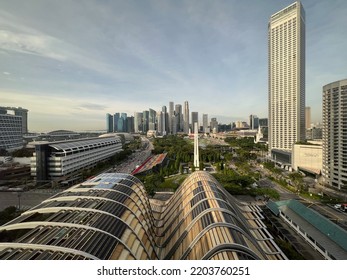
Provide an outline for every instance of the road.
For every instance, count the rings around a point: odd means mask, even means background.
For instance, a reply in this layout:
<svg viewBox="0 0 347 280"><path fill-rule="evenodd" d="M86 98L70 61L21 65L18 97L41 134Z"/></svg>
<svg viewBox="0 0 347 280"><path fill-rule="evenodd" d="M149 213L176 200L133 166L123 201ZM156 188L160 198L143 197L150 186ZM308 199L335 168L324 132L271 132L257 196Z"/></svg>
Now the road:
<svg viewBox="0 0 347 280"><path fill-rule="evenodd" d="M153 145L152 144L147 138L143 137L141 138L142 144L142 150L136 152L131 155L127 160L116 166L111 170L109 172L125 173L130 174L135 170L137 166L141 165L151 154L153 149Z"/></svg>

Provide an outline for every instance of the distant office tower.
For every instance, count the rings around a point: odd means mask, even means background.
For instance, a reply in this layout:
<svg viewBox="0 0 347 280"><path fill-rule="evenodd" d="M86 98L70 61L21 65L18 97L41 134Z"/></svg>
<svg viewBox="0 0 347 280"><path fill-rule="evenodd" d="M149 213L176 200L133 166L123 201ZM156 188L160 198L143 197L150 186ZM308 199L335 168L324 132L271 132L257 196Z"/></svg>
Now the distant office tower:
<svg viewBox="0 0 347 280"><path fill-rule="evenodd" d="M21 118L21 124L22 128L21 129L21 133L26 134L28 133L28 119L27 114L28 116L28 110L21 107L0 107L0 114L8 114L18 116L22 117Z"/></svg>
<svg viewBox="0 0 347 280"><path fill-rule="evenodd" d="M262 127L267 127L268 125L268 118L259 118L259 126Z"/></svg>
<svg viewBox="0 0 347 280"><path fill-rule="evenodd" d="M195 133L195 123L198 123L198 112L192 112L191 115L191 123L192 133ZM197 130L199 126L197 124Z"/></svg>
<svg viewBox="0 0 347 280"><path fill-rule="evenodd" d="M196 121L194 124L194 166L197 168L199 168L200 165L199 160L199 152L198 135L198 124Z"/></svg>
<svg viewBox="0 0 347 280"><path fill-rule="evenodd" d="M164 135L162 134L163 132L163 115L161 111L156 112L157 116L156 115L157 125L157 135Z"/></svg>
<svg viewBox="0 0 347 280"><path fill-rule="evenodd" d="M216 118L212 118L211 117L210 128L213 134L214 133L218 133L218 123Z"/></svg>
<svg viewBox="0 0 347 280"><path fill-rule="evenodd" d="M106 129L108 133L113 132L113 117L112 115L107 113L106 116Z"/></svg>
<svg viewBox="0 0 347 280"><path fill-rule="evenodd" d="M345 79L328 84L323 87L323 171L322 169L323 181L327 184L338 189L347 188L347 121L347 79Z"/></svg>
<svg viewBox="0 0 347 280"><path fill-rule="evenodd" d="M257 130L259 126L259 118L255 115L250 115L250 121L249 126L251 130Z"/></svg>
<svg viewBox="0 0 347 280"><path fill-rule="evenodd" d="M143 133L145 133L146 134L149 129L149 111L143 111L143 130L142 128Z"/></svg>
<svg viewBox="0 0 347 280"><path fill-rule="evenodd" d="M150 108L149 111L149 130L156 130L156 120L157 116L155 115L157 115L156 111Z"/></svg>
<svg viewBox="0 0 347 280"><path fill-rule="evenodd" d="M176 131L178 132L182 132L184 128L184 123L183 119L182 106L181 104L176 104L175 107L176 126Z"/></svg>
<svg viewBox="0 0 347 280"><path fill-rule="evenodd" d="M184 130L183 128L184 133L189 133L189 105L188 101L185 101L184 104L184 116L183 114L184 122Z"/></svg>
<svg viewBox="0 0 347 280"><path fill-rule="evenodd" d="M249 126L247 122L239 120L240 121L236 121L235 124L236 128L241 129L245 128L249 128Z"/></svg>
<svg viewBox="0 0 347 280"><path fill-rule="evenodd" d="M162 135L167 135L169 130L169 119L167 109L167 107L165 106L162 107L162 113L161 111L162 115Z"/></svg>
<svg viewBox="0 0 347 280"><path fill-rule="evenodd" d="M117 132L118 130L118 123L120 116L120 114L119 113L115 113L113 116L113 127L114 125L113 130L113 132Z"/></svg>
<svg viewBox="0 0 347 280"><path fill-rule="evenodd" d="M173 129L174 123L175 114L174 109L174 102L169 102L169 106L168 121L168 132L169 134L173 134L173 133L174 127Z"/></svg>
<svg viewBox="0 0 347 280"><path fill-rule="evenodd" d="M22 121L22 117L12 114L7 113L6 109L0 111L0 148L5 150L12 151L19 149L23 147Z"/></svg>
<svg viewBox="0 0 347 280"><path fill-rule="evenodd" d="M311 127L311 107L306 107L305 110L305 120L306 126L305 124L306 129L310 129Z"/></svg>
<svg viewBox="0 0 347 280"><path fill-rule="evenodd" d="M143 128L143 113L141 112L135 112L134 117L134 132L137 133L142 132Z"/></svg>
<svg viewBox="0 0 347 280"><path fill-rule="evenodd" d="M128 116L126 119L126 132L131 133L135 132L134 131L134 117L132 116Z"/></svg>
<svg viewBox="0 0 347 280"><path fill-rule="evenodd" d="M13 108L14 111L16 116L21 116L22 118L22 132L23 134L27 134L28 132L28 117L27 119L28 110L20 107L16 108Z"/></svg>
<svg viewBox="0 0 347 280"><path fill-rule="evenodd" d="M208 124L208 114L203 114L203 132L205 133L209 133Z"/></svg>
<svg viewBox="0 0 347 280"><path fill-rule="evenodd" d="M317 139L321 140L322 138L322 128L318 127L310 127L310 128L306 130L306 140L319 140Z"/></svg>
<svg viewBox="0 0 347 280"><path fill-rule="evenodd" d="M305 139L305 12L300 2L296 2L273 15L272 15L268 26L269 58L269 79L268 83L269 87L269 150L280 150L290 152L294 143Z"/></svg>
<svg viewBox="0 0 347 280"><path fill-rule="evenodd" d="M118 121L117 128L117 132L127 132L127 114L125 113L121 113L119 118Z"/></svg>

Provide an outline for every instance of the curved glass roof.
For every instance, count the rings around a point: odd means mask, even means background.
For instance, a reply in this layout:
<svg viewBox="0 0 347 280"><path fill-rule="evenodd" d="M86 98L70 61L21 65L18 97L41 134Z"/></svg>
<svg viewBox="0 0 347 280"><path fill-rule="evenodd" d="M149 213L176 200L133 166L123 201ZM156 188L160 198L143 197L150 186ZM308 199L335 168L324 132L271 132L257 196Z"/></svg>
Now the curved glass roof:
<svg viewBox="0 0 347 280"><path fill-rule="evenodd" d="M202 171L197 171L188 177L168 201L160 203L149 200L142 182L130 174L106 173L66 190L46 200L0 228L0 259L153 259L286 259L267 232L260 219L259 209L248 208L229 195L211 175Z"/></svg>

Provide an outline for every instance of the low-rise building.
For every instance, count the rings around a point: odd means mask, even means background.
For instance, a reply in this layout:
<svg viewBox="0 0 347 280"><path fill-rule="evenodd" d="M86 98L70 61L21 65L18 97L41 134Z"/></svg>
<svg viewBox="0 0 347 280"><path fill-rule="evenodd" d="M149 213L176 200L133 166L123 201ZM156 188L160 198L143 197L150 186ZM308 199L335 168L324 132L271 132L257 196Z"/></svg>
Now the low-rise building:
<svg viewBox="0 0 347 280"><path fill-rule="evenodd" d="M96 165L99 162L107 159L111 157L122 150L122 145L120 137L116 136L109 137L100 137L67 141L44 143L39 142L35 143L35 151L31 160L31 175L37 179L35 180L46 180L69 175L79 170Z"/></svg>
<svg viewBox="0 0 347 280"><path fill-rule="evenodd" d="M266 205L275 215L280 217L293 229L309 244L326 259L330 259L347 260L347 231L337 225L314 210L305 206L297 200L286 200L275 202L271 201Z"/></svg>
<svg viewBox="0 0 347 280"><path fill-rule="evenodd" d="M317 175L321 174L323 158L322 160L322 143L318 141L314 142L308 142L308 144L294 144L292 152L292 166L293 170L297 171L301 170L307 172Z"/></svg>

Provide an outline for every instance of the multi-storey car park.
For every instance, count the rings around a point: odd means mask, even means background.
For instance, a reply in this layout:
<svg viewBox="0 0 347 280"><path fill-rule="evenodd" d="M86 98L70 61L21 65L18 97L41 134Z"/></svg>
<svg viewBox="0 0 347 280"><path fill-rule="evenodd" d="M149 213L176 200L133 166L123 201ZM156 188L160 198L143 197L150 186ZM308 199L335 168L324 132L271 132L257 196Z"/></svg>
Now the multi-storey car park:
<svg viewBox="0 0 347 280"><path fill-rule="evenodd" d="M0 259L116 259L120 260L193 259L211 259L215 260L236 259L287 259L273 240L263 223L261 210L255 205L243 204L230 195L208 172L196 171L187 178L168 201L149 200L141 181L129 174L105 173L70 188L44 201L39 205L25 212L19 217L0 227Z"/></svg>
<svg viewBox="0 0 347 280"><path fill-rule="evenodd" d="M37 142L35 145L35 151L31 160L31 175L37 179L35 180L45 180L65 176L82 169L94 165L98 162L106 159L114 155L122 150L122 144L119 136L112 136L108 137L100 137L67 141L53 142L47 143Z"/></svg>

